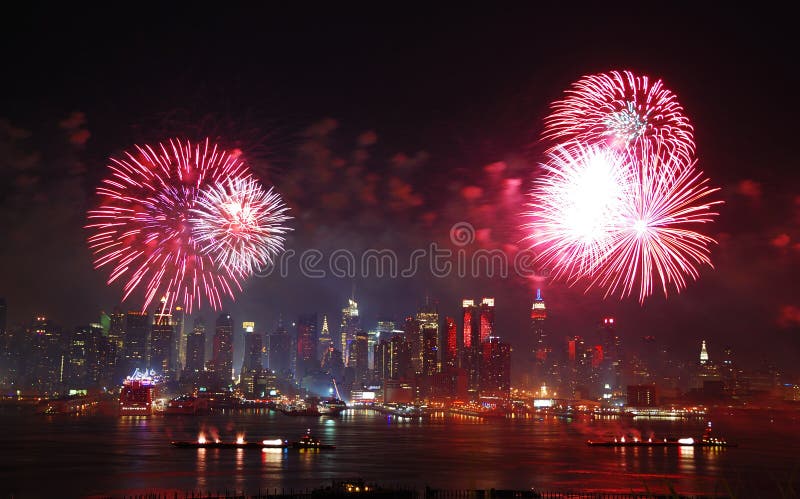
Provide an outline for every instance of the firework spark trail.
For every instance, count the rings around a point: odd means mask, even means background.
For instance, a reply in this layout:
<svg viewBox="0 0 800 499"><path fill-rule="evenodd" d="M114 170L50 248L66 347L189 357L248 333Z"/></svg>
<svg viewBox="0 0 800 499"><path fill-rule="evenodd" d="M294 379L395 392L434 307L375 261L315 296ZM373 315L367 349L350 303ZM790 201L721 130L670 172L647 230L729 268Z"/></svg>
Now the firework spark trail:
<svg viewBox="0 0 800 499"><path fill-rule="evenodd" d="M196 200L195 207L191 210L192 235L204 253L214 255L215 263L235 274L246 275L272 262L274 256L282 251L284 240L283 235L289 230L281 224L290 219L286 213L288 209L279 195L270 188L267 192L253 179L234 178L211 186L203 191Z"/></svg>
<svg viewBox="0 0 800 499"><path fill-rule="evenodd" d="M250 173L242 162L206 141L197 144L173 139L155 146L136 146L134 152L126 152L124 159L112 159L109 167L111 174L96 191L101 199L100 207L88 212L89 223L85 226L93 233L88 237L88 244L95 257L95 268L110 266L108 284L125 279L123 301L140 287L144 288L144 310L155 299L165 297L165 307L170 308L176 303L182 303L188 312L206 301L215 309L220 308L223 295L234 297L235 290L241 290L242 275L228 270L214 268L213 257L200 251L191 233L189 214L200 191L221 180L250 178Z"/></svg>
<svg viewBox="0 0 800 499"><path fill-rule="evenodd" d="M709 180L692 165L686 167L681 165L682 159L662 149L652 149L648 146L640 153L629 153L627 161L634 166L637 176L631 189L625 191L631 196L610 235L613 242L591 271L593 278L592 284L605 289L606 296L619 293L620 297L629 296L638 282L640 304L654 292L654 286L659 283L664 295L668 296L670 286L678 293L687 286L687 279L696 280L699 275L698 265L713 267L710 257L710 246L717 243L714 239L695 230L705 223L712 222L718 214L712 208L722 202L709 197L720 189L708 186Z"/></svg>
<svg viewBox="0 0 800 499"><path fill-rule="evenodd" d="M609 72L585 76L571 86L565 98L551 104L552 111L545 119L544 139L559 143L574 142L592 145L605 145L620 151L632 146L636 149L644 144L654 146L660 143L681 159L684 166L692 163L695 147L692 127L676 97L660 80L652 80L646 76L638 76L628 71L611 71Z"/></svg>

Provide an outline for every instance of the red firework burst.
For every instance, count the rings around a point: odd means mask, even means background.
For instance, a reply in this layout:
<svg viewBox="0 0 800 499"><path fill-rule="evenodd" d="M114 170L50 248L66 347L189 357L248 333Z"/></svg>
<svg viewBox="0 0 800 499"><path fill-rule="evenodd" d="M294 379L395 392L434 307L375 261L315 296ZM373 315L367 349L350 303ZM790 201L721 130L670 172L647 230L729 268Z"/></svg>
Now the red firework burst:
<svg viewBox="0 0 800 499"><path fill-rule="evenodd" d="M220 308L222 295L234 296L234 290L241 290L241 282L247 275L234 269L215 268L213 257L201 251L192 234L190 219L198 194L204 189L218 182L251 177L247 167L239 160L208 141L197 143L173 139L155 146L137 146L121 159L111 159L111 174L96 191L101 198L100 207L89 211L87 227L92 233L87 242L95 257L95 268L111 267L108 284L125 279L123 301L140 287L144 288L144 310L155 299L166 298L164 307L171 308L176 303L183 304L188 312L206 301L215 309Z"/></svg>
<svg viewBox="0 0 800 499"><path fill-rule="evenodd" d="M611 72L585 76L575 83L565 92L567 96L551 105L552 111L545 119L544 139L561 142L578 142L587 145L605 145L620 151L629 147L647 144L652 147L659 143L671 153L681 159L683 164L691 164L695 149L692 127L674 93L665 87L661 80L653 80L644 75L638 76L629 71Z"/></svg>

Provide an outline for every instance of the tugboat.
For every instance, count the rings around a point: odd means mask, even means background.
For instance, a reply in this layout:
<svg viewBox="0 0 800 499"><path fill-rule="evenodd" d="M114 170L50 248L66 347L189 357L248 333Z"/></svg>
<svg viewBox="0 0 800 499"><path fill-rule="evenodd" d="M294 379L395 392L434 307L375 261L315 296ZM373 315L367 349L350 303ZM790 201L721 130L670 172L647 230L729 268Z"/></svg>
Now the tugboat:
<svg viewBox="0 0 800 499"><path fill-rule="evenodd" d="M321 443L319 439L313 436L309 428L306 433L299 441L293 442L291 444L292 447L298 449L335 449L335 445Z"/></svg>
<svg viewBox="0 0 800 499"><path fill-rule="evenodd" d="M711 422L708 422L702 436L703 437L697 438L692 437L654 439L651 437L646 440L635 437L626 439L625 436L618 438L614 438L613 441L587 441L587 445L599 447L707 447L736 447L737 444L728 442L724 439L713 436Z"/></svg>

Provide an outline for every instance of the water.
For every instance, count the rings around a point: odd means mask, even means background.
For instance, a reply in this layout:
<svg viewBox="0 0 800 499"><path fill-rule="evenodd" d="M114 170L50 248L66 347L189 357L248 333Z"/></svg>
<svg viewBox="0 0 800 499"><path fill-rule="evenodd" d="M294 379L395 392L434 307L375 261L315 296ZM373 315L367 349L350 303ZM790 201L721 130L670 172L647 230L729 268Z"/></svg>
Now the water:
<svg viewBox="0 0 800 499"><path fill-rule="evenodd" d="M737 448L714 449L670 448L588 448L585 440L623 431L660 436L700 435L704 422L595 420L589 417L564 419L554 417L484 421L467 417L451 417L422 421L400 421L367 411L350 411L337 418L296 418L264 410L197 417L124 418L104 416L38 416L7 412L0 415L0 494L22 497L111 495L118 496L151 491L197 491L306 489L330 484L331 479L358 477L385 485L424 486L459 489L513 488L518 489L601 491L666 491L671 486L683 494L726 493L730 488L742 496L775 497L779 487L790 480L800 461L799 421L796 415L777 416L766 412L714 416L716 432L741 445ZM249 441L276 438L298 439L308 428L324 442L338 446L332 451L233 449L204 450L172 448L169 440L196 440L199 431L218 432L222 440L234 440L237 432L244 432Z"/></svg>

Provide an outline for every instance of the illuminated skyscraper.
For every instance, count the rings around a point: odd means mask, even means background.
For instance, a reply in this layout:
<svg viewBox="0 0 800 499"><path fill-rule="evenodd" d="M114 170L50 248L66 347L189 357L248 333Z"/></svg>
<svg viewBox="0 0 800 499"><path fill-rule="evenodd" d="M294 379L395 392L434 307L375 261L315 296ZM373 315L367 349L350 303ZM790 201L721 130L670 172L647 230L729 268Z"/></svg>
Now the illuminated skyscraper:
<svg viewBox="0 0 800 499"><path fill-rule="evenodd" d="M221 313L217 319L215 327L213 354L212 363L216 379L224 385L230 384L233 374L233 322L230 314L226 313Z"/></svg>
<svg viewBox="0 0 800 499"><path fill-rule="evenodd" d="M701 348L700 353L700 364L703 365L707 364L709 360L709 358L706 345L706 341L702 340Z"/></svg>
<svg viewBox="0 0 800 499"><path fill-rule="evenodd" d="M329 328L328 324L327 315L323 315L322 327L320 332L319 339L319 354L320 360L332 345L332 339Z"/></svg>
<svg viewBox="0 0 800 499"><path fill-rule="evenodd" d="M186 354L184 362L185 367L184 370L185 375L191 376L193 379L198 380L200 375L205 369L205 345L206 341L205 334L205 325L201 317L197 317L194 321L192 331L187 338L186 347Z"/></svg>
<svg viewBox="0 0 800 499"><path fill-rule="evenodd" d="M111 373L114 378L115 382L121 382L125 375L124 364L124 349L125 327L125 314L116 306L110 316L110 323L108 332L109 350L109 361Z"/></svg>
<svg viewBox="0 0 800 499"><path fill-rule="evenodd" d="M255 322L244 322L242 326L244 330L244 356L241 370L240 381L240 389L246 393L251 395L256 393L259 381L262 377L262 336L255 332Z"/></svg>
<svg viewBox="0 0 800 499"><path fill-rule="evenodd" d="M298 379L311 372L316 370L318 366L317 353L318 346L317 339L317 327L318 321L317 314L305 314L300 315L296 324L297 372Z"/></svg>
<svg viewBox="0 0 800 499"><path fill-rule="evenodd" d="M534 383L538 386L544 383L551 383L547 376L549 369L549 358L552 350L549 344L545 329L545 321L547 316L545 303L542 297L540 288L536 292L536 297L533 302L531 310L531 330L534 344L533 351L534 355L533 364Z"/></svg>
<svg viewBox="0 0 800 499"><path fill-rule="evenodd" d="M444 367L450 368L454 368L458 367L458 328L455 319L451 317L445 317L445 343L446 349L443 353L443 361Z"/></svg>
<svg viewBox="0 0 800 499"><path fill-rule="evenodd" d="M622 386L622 377L623 363L621 341L616 328L617 324L614 317L606 317L602 320L600 329L601 335L600 344L601 348L597 354L602 356L599 362L593 360L593 364L599 365L602 372L600 380L603 385L609 384L612 390L621 390Z"/></svg>
<svg viewBox="0 0 800 499"><path fill-rule="evenodd" d="M511 348L509 344L501 342L499 337L491 336L486 342L481 343L480 391L481 397L494 397L504 399L510 398L511 379L510 375L511 357Z"/></svg>
<svg viewBox="0 0 800 499"><path fill-rule="evenodd" d="M462 329L463 341L463 350L461 356L461 367L467 372L467 379L468 389L472 396L477 394L480 380L479 376L480 316L479 308L475 306L473 299L464 299L462 302L462 309L463 325Z"/></svg>
<svg viewBox="0 0 800 499"><path fill-rule="evenodd" d="M30 338L30 353L27 360L30 365L28 377L31 387L47 392L51 392L60 387L60 383L64 379L62 369L64 363L68 361L68 356L65 361L65 347L63 343L61 330L44 316L37 316L32 324ZM63 339L69 340L69 335Z"/></svg>
<svg viewBox="0 0 800 499"><path fill-rule="evenodd" d="M418 352L414 352L419 356L417 363L419 367L418 372L425 372L426 369L434 368L434 372L438 371L438 367L439 361L438 357L433 361L434 365L423 366L426 362L425 356L426 352L424 341L425 336L434 338L434 342L438 345L439 329L439 317L436 302L431 302L429 298L426 298L426 302L424 306L420 307L416 315L416 319L419 325L419 332L420 338L418 343L420 348Z"/></svg>
<svg viewBox="0 0 800 499"><path fill-rule="evenodd" d="M147 366L147 352L149 325L149 317L147 313L136 311L130 311L126 314L125 325L124 345L126 366L125 367L126 371L137 368L143 371Z"/></svg>
<svg viewBox="0 0 800 499"><path fill-rule="evenodd" d="M175 332L174 322L170 311L166 306L166 300L162 298L162 303L154 312L151 332L150 343L149 368L155 371L166 378L171 378L174 374L173 372L174 364L172 363Z"/></svg>
<svg viewBox="0 0 800 499"><path fill-rule="evenodd" d="M346 366L350 357L350 345L355 338L357 332L360 328L358 305L352 296L348 301L348 305L342 309L342 317L340 330L341 346L341 350L343 353Z"/></svg>
<svg viewBox="0 0 800 499"><path fill-rule="evenodd" d="M184 311L182 306L176 306L172 311L172 319L174 332L173 337L173 343L171 355L171 363L172 369L175 373L179 373L182 369L182 364L185 358L186 346L186 333L184 322Z"/></svg>
<svg viewBox="0 0 800 499"><path fill-rule="evenodd" d="M431 376L439 372L438 353L438 328L433 328L427 324L423 326L421 333L422 337L421 348L422 352L421 357L421 374Z"/></svg>
<svg viewBox="0 0 800 499"><path fill-rule="evenodd" d="M355 337L351 344L350 357L348 367L354 368L355 376L355 386L366 384L369 369L368 362L368 337L365 331L358 329Z"/></svg>
<svg viewBox="0 0 800 499"><path fill-rule="evenodd" d="M479 339L480 343L488 342L491 336L494 336L494 324L495 320L494 305L494 298L490 298L484 297L480 305L480 335Z"/></svg>
<svg viewBox="0 0 800 499"><path fill-rule="evenodd" d="M404 322L403 329L406 340L409 344L411 356L410 361L414 373L421 373L421 357L422 345L421 330L419 321L414 317L408 316Z"/></svg>

